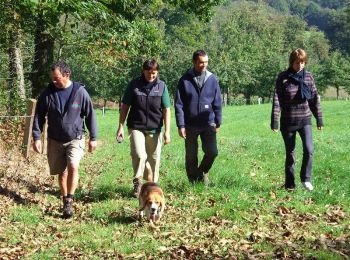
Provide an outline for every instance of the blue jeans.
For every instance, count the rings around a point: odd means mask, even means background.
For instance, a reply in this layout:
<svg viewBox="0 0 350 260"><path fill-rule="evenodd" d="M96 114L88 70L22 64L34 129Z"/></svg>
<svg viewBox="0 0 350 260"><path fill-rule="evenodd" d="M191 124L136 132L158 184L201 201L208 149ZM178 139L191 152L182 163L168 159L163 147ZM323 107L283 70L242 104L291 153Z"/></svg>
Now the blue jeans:
<svg viewBox="0 0 350 260"><path fill-rule="evenodd" d="M186 149L186 171L188 178L190 182L199 181L203 181L203 173L208 173L213 164L215 159L218 154L217 144L216 137L216 131L215 127L211 126L196 128L186 128L185 151ZM202 160L198 167L198 136L201 138L202 149L204 153Z"/></svg>
<svg viewBox="0 0 350 260"><path fill-rule="evenodd" d="M298 132L301 138L303 147L303 156L300 174L300 178L302 182L306 182L311 181L312 166L313 158L313 152L314 150L312 138L312 125L306 125L301 128L297 130L293 131L284 131L286 130L281 131L283 138L285 146L286 155L285 162L285 188L295 188L295 163L296 161L295 148L296 132Z"/></svg>

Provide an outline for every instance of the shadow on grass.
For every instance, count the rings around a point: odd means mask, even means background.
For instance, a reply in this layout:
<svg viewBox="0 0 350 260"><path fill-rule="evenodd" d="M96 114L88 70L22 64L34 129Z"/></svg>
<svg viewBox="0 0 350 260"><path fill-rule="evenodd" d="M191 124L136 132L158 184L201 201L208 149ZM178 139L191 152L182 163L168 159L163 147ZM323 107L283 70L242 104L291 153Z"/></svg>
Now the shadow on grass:
<svg viewBox="0 0 350 260"><path fill-rule="evenodd" d="M181 194L188 191L193 184L191 184L186 180L184 181L168 181L167 183L159 185L166 191L172 192L176 193Z"/></svg>
<svg viewBox="0 0 350 260"><path fill-rule="evenodd" d="M8 189L6 188L0 187L0 194L8 197L14 201L15 203L20 204L26 205L27 204L31 202L27 200L29 199L24 198L16 192Z"/></svg>
<svg viewBox="0 0 350 260"><path fill-rule="evenodd" d="M123 186L119 186L115 188L115 192L119 195L119 197L128 199L133 198L134 198L132 194L132 192L130 188L131 187Z"/></svg>
<svg viewBox="0 0 350 260"><path fill-rule="evenodd" d="M41 183L30 179L24 179L19 176L6 176L6 179L3 181L6 183L6 187L0 186L0 194L5 196L11 199L16 203L25 205L31 203L37 204L39 202L34 198L34 194L41 193L51 195L58 197L60 196L60 192L51 187L53 186L51 179L45 183ZM21 190L21 192L18 191Z"/></svg>
<svg viewBox="0 0 350 260"><path fill-rule="evenodd" d="M133 198L130 188L126 186L116 186L112 184L104 184L106 185L101 185L97 187L93 190L87 191L83 191L81 190L76 193L76 197L80 200L86 203L90 203L95 202L111 199L120 198L129 199Z"/></svg>
<svg viewBox="0 0 350 260"><path fill-rule="evenodd" d="M125 212L119 212L121 213L116 212L111 214L110 214L107 219L107 222L110 224L118 223L119 224L128 224L137 223L138 221L138 219L136 215L128 214Z"/></svg>

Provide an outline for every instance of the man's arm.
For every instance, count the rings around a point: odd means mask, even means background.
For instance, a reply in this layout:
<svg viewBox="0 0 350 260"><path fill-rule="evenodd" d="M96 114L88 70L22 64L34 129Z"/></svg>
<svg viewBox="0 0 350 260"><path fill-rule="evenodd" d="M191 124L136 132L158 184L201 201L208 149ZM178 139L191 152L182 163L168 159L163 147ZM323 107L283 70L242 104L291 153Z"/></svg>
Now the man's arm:
<svg viewBox="0 0 350 260"><path fill-rule="evenodd" d="M179 134L180 137L184 138L186 137L185 128L185 123L183 106L184 106L183 102L183 98L184 98L181 94L181 88L183 84L182 80L180 79L178 83L177 90L176 90L174 106L175 110L176 123L178 128Z"/></svg>
<svg viewBox="0 0 350 260"><path fill-rule="evenodd" d="M85 89L84 88L85 93L84 93L86 100L84 109L85 111L85 122L87 127L89 131L89 147L88 151L91 152L96 149L97 143L97 123L95 110L94 110L92 101L89 95Z"/></svg>
<svg viewBox="0 0 350 260"><path fill-rule="evenodd" d="M116 135L117 140L123 140L124 138L124 132L123 127L129 110L130 106L126 104L122 103L121 102L120 114L119 118L119 122L118 129Z"/></svg>
<svg viewBox="0 0 350 260"><path fill-rule="evenodd" d="M169 107L167 108L163 108L164 128L165 126L164 133L164 143L165 145L169 143L170 143L170 109Z"/></svg>
<svg viewBox="0 0 350 260"><path fill-rule="evenodd" d="M220 87L218 82L216 80L217 85L216 86L216 91L214 99L212 105L213 111L215 115L215 122L217 130L218 131L221 125L222 121L222 99Z"/></svg>
<svg viewBox="0 0 350 260"><path fill-rule="evenodd" d="M41 153L42 149L41 136L42 130L43 132L43 127L46 121L45 117L47 113L47 110L45 102L45 96L43 92L38 98L35 110L34 120L32 130L32 136L34 141L33 144L33 148L35 152Z"/></svg>

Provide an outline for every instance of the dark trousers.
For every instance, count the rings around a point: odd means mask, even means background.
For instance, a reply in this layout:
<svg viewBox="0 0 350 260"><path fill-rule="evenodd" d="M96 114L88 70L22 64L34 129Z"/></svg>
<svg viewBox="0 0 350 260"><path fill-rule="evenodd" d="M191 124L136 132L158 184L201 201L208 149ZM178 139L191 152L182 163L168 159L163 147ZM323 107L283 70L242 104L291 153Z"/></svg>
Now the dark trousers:
<svg viewBox="0 0 350 260"><path fill-rule="evenodd" d="M295 165L296 159L295 150L296 132L298 132L301 138L303 147L303 158L301 167L300 176L302 182L306 182L311 180L312 165L313 159L313 152L312 129L311 125L307 125L295 131L281 131L283 138L285 146L286 155L285 164L285 188L295 188Z"/></svg>
<svg viewBox="0 0 350 260"><path fill-rule="evenodd" d="M193 182L196 181L203 181L203 173L208 173L218 153L215 127L211 126L206 127L196 128L186 128L185 151L186 149L186 171L189 181ZM201 162L198 167L198 136L200 136L202 147L204 154Z"/></svg>

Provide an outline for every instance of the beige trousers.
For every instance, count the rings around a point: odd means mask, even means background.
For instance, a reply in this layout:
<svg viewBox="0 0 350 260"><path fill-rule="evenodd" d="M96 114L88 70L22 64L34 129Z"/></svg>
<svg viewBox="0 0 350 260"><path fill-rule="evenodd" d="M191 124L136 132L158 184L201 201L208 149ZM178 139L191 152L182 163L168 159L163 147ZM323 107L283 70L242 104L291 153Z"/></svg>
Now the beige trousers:
<svg viewBox="0 0 350 260"><path fill-rule="evenodd" d="M130 147L132 160L132 164L134 172L134 178L140 178L143 176L144 180L158 182L159 178L160 158L161 153L162 137L162 133L149 133L134 129L128 129L130 138Z"/></svg>

